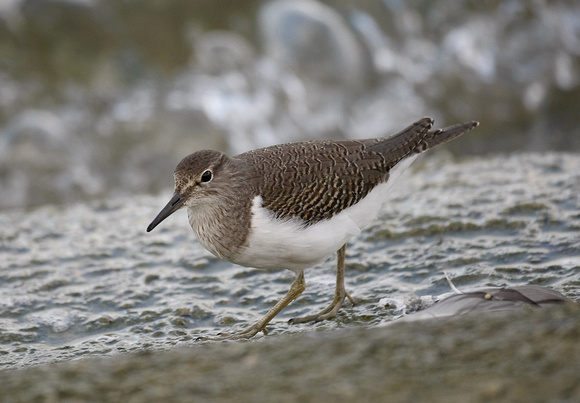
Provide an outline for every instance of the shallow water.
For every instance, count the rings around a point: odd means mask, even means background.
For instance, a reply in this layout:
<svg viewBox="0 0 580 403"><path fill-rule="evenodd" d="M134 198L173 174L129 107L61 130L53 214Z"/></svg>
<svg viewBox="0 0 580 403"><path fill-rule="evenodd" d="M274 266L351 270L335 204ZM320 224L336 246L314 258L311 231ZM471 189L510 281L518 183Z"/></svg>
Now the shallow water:
<svg viewBox="0 0 580 403"><path fill-rule="evenodd" d="M144 230L170 196L168 192L157 197L139 195L65 207L47 206L28 211L1 212L0 217L0 368L8 369L79 358L196 344L196 337L241 329L253 323L287 292L294 276L287 270L267 272L239 267L213 257L197 243L183 212L176 214L151 234ZM345 304L337 319L316 324L286 325L288 318L313 312L325 306L333 295L335 259L306 271L307 291L268 325L271 336L335 328L376 327L433 302L434 296L450 291L443 272L447 272L457 287L464 290L472 287L534 284L554 288L573 300L580 300L580 156L576 154L519 154L454 161L448 154L433 152L408 169L378 220L347 247L347 288L358 304L353 308Z"/></svg>

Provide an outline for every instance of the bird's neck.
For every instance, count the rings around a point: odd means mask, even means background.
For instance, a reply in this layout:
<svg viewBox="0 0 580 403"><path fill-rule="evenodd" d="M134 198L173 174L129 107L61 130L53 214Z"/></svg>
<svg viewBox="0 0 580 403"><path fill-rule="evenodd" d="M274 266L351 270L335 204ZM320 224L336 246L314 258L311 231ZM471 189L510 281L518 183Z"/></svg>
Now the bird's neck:
<svg viewBox="0 0 580 403"><path fill-rule="evenodd" d="M248 246L248 239L250 234L252 213L251 206L254 190L247 187L239 186L223 190L219 197L211 202L187 208L189 222L201 244L214 255L224 260L233 261L242 250Z"/></svg>

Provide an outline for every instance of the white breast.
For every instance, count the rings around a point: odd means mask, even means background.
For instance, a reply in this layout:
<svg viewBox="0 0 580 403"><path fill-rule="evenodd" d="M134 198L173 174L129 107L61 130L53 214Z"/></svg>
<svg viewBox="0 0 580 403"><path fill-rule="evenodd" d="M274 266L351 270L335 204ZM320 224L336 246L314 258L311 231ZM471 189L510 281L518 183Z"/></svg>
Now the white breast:
<svg viewBox="0 0 580 403"><path fill-rule="evenodd" d="M315 265L326 259L335 252L350 239L358 234L375 219L386 199L388 191L402 171L416 158L410 157L398 164L395 169L391 171L391 176L387 182L377 186L361 201L329 219L304 227L299 219L281 220L276 220L271 211L262 206L262 196L257 196L253 199L252 208L252 229L249 239L249 246L234 258L234 262L244 266L267 269L275 269L284 268L298 272Z"/></svg>

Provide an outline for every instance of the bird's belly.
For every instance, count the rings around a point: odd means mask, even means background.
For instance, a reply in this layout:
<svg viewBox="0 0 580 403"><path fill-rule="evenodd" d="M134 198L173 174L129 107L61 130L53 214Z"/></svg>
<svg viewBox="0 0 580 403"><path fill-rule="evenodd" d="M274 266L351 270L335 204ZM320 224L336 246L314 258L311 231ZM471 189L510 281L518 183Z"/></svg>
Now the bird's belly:
<svg viewBox="0 0 580 403"><path fill-rule="evenodd" d="M262 200L259 195L254 198L252 206L252 228L246 247L231 261L244 266L267 269L277 269L284 268L298 272L315 265L326 259L335 252L350 239L358 234L375 219L386 197L386 192L390 186L385 183L376 187L360 202L327 219L305 227L302 220L295 218L284 220L276 219L271 211L262 206Z"/></svg>
<svg viewBox="0 0 580 403"><path fill-rule="evenodd" d="M255 222L260 222L259 226L253 227L247 247L235 258L234 262L244 266L266 269L277 269L284 268L298 272L315 265L326 259L349 239L356 234L348 234L344 231L331 230L329 222L318 224L314 226L304 227L297 219L281 222L271 221L271 217L265 218L268 213L263 212L264 217L256 218Z"/></svg>

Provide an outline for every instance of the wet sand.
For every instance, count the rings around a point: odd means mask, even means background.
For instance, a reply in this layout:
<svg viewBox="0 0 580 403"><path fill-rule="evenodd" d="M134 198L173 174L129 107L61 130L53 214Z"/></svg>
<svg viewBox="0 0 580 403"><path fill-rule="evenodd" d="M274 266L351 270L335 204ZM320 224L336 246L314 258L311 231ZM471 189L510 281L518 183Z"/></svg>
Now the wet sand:
<svg viewBox="0 0 580 403"><path fill-rule="evenodd" d="M150 402L232 401L241 402L333 401L446 402L452 401L475 402L503 401L518 402L572 402L580 399L580 305L570 304L537 309L529 308L491 314L467 315L446 320L436 320L411 323L397 322L385 327L345 329L269 337L246 342L204 342L190 348L122 355L108 358L92 358L16 371L0 373L3 402L95 402L99 401Z"/></svg>

